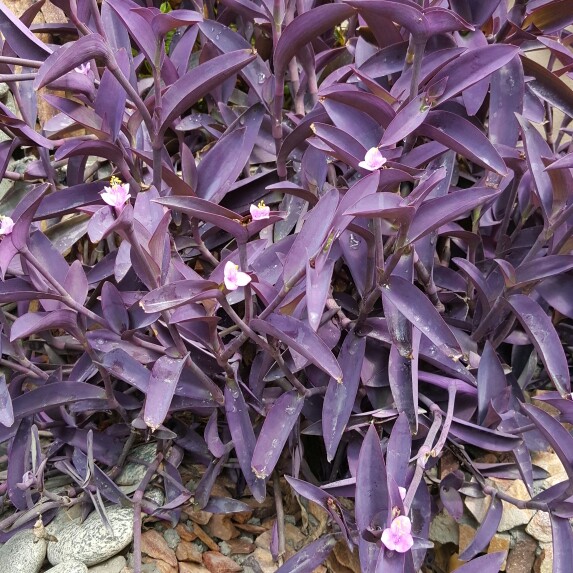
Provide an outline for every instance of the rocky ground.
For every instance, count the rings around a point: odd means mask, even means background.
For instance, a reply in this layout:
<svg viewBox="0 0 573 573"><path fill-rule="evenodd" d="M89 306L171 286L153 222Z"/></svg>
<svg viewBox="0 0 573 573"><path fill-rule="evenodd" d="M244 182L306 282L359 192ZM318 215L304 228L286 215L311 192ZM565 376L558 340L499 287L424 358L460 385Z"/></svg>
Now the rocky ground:
<svg viewBox="0 0 573 573"><path fill-rule="evenodd" d="M176 525L147 516L143 520L141 548L144 573L272 573L279 567L271 552L272 527L275 520L274 499L270 495L261 505L249 496L240 499L252 509L225 515L196 510L190 505L185 506ZM111 536L94 511L81 525L78 518L82 508L78 504L67 511L62 511L46 529L47 534L39 541L32 530L18 534L0 549L0 571L15 573L132 573L133 510L129 508L109 507L107 513L115 535ZM551 573L552 565L551 527L546 513L515 508L504 502L504 513L498 529L488 548L488 553L507 549L508 557L502 570L508 573ZM439 512L432 524L430 536L435 546L422 573L451 573L463 564L457 557L472 540L490 502L490 498L470 497L465 497L465 510L460 520L456 521L445 512ZM286 559L302 547L330 530L327 514L316 504L295 498L286 482L281 482L285 515ZM326 563L317 569L315 573L361 573L358 558L343 543L339 543ZM556 455L548 451L535 454L533 464L546 471L548 477L535 483L536 492L566 479L565 472ZM145 466L130 461L117 480L126 493L134 490L145 472ZM490 478L489 483L519 499L530 499L522 480ZM213 488L213 496L232 498L233 484L222 475ZM454 468L456 463L445 456L435 474L436 481ZM154 445L145 445L136 450L137 459L150 459L156 454ZM201 466L189 466L185 472L191 486L200 476ZM162 491L151 485L147 494L162 503ZM495 458L486 456L484 462Z"/></svg>

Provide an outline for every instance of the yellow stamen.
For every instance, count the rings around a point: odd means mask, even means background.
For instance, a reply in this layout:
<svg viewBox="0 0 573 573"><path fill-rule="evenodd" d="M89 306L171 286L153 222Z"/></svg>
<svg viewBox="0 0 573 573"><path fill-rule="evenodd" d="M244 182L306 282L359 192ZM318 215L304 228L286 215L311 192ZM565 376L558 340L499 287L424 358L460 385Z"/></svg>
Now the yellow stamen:
<svg viewBox="0 0 573 573"><path fill-rule="evenodd" d="M266 207L265 203L262 199L258 204L257 207L260 209L262 209Z"/></svg>
<svg viewBox="0 0 573 573"><path fill-rule="evenodd" d="M118 178L114 176L113 175L110 179L110 183L111 187L114 187L122 185L122 181Z"/></svg>

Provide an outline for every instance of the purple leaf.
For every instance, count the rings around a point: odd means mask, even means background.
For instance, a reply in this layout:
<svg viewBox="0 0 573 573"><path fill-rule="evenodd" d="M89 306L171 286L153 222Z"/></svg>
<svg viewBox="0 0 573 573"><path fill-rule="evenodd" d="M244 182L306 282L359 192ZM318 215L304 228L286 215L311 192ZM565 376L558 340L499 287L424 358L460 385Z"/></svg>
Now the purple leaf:
<svg viewBox="0 0 573 573"><path fill-rule="evenodd" d="M447 111L436 110L430 112L422 125L416 130L416 134L429 137L443 144L487 169L495 171L501 175L507 174L507 168L501 156L485 135L469 121L454 113Z"/></svg>
<svg viewBox="0 0 573 573"><path fill-rule="evenodd" d="M166 356L161 356L156 362L152 370L147 389L144 413L143 417L146 424L154 431L163 423L166 417L182 371L186 361L186 358L177 359Z"/></svg>
<svg viewBox="0 0 573 573"><path fill-rule="evenodd" d="M505 44L496 44L468 50L445 66L432 78L431 83L435 84L442 80L447 79L445 90L437 99L436 104L440 104L459 94L469 87L477 83L508 63L519 51L518 47Z"/></svg>
<svg viewBox="0 0 573 573"><path fill-rule="evenodd" d="M103 285L101 295L101 302L103 315L111 328L115 333L120 334L129 328L129 316L125 305L117 288L107 280Z"/></svg>
<svg viewBox="0 0 573 573"><path fill-rule="evenodd" d="M219 56L200 65L188 72L167 89L163 97L162 102L160 133L164 132L174 120L217 86L240 70L256 58L256 54L246 50L240 50Z"/></svg>
<svg viewBox="0 0 573 573"><path fill-rule="evenodd" d="M383 287L384 296L410 321L412 325L420 331L447 355L453 357L460 357L460 346L452 332L428 298L416 287L410 282L398 276L391 276L387 285Z"/></svg>
<svg viewBox="0 0 573 573"><path fill-rule="evenodd" d="M51 312L28 312L17 318L12 325L10 340L11 342L18 339L23 338L35 333L47 331L53 329L61 328L72 334L77 331L77 317L75 312L67 309L62 309Z"/></svg>
<svg viewBox="0 0 573 573"><path fill-rule="evenodd" d="M257 501L262 502L266 496L266 492L265 481L257 478L251 467L251 463L256 444L256 440L252 423L249 416L248 408L241 390L236 381L229 381L225 386L225 410L230 431L238 461L246 481L250 488L253 495Z"/></svg>
<svg viewBox="0 0 573 573"><path fill-rule="evenodd" d="M455 437L463 441L486 450L498 451L503 452L515 449L521 441L519 437L498 431L491 430L454 417L451 427L450 433Z"/></svg>
<svg viewBox="0 0 573 573"><path fill-rule="evenodd" d="M102 37L97 34L91 34L82 37L73 43L66 44L50 55L39 70L34 81L34 87L37 90L74 69L84 63L88 62L94 58L101 59L107 64L113 57L110 52L109 48Z"/></svg>
<svg viewBox="0 0 573 573"><path fill-rule="evenodd" d="M333 549L336 543L336 538L332 535L328 535L322 537L317 540L312 542L302 549L297 552L294 556L289 559L280 567L276 571L276 573L311 573L325 561Z"/></svg>
<svg viewBox="0 0 573 573"><path fill-rule="evenodd" d="M343 382L341 369L336 359L326 344L312 329L303 322L290 316L272 313L266 320L253 319L250 324L255 331L271 336L279 340L314 364L319 368L341 383Z"/></svg>
<svg viewBox="0 0 573 573"><path fill-rule="evenodd" d="M460 567L455 571L458 573L499 573L502 564L505 560L508 552L502 551L500 552L492 553L479 557Z"/></svg>
<svg viewBox="0 0 573 573"><path fill-rule="evenodd" d="M34 35L26 25L24 25L6 5L0 4L0 31L6 42L19 57L27 59L44 61L52 52L49 48Z"/></svg>
<svg viewBox="0 0 573 573"><path fill-rule="evenodd" d="M364 573L373 573L376 564L379 550L377 546L363 538L364 531L371 527L385 528L389 509L387 474L379 438L375 426L371 424L365 437L360 450L356 479L356 490L355 507L356 523L360 537L359 542L359 551L361 567Z"/></svg>
<svg viewBox="0 0 573 573"><path fill-rule="evenodd" d="M387 475L392 477L398 486L403 487L406 485L407 472L410 460L412 439L407 415L401 413L393 426L387 446L386 459Z"/></svg>
<svg viewBox="0 0 573 573"><path fill-rule="evenodd" d="M563 425L551 415L541 409L529 404L521 404L521 406L528 416L537 427L537 428L549 443L563 464L565 470L570 480L573 479L573 438Z"/></svg>
<svg viewBox="0 0 573 573"><path fill-rule="evenodd" d="M251 463L252 470L259 479L267 479L272 472L279 458L285 444L294 426L298 419L304 403L304 397L296 391L291 391L283 394L272 406L266 417L255 446Z"/></svg>
<svg viewBox="0 0 573 573"><path fill-rule="evenodd" d="M486 341L478 369L477 381L478 385L478 422L482 424L486 416L489 404L491 400L504 391L507 385L503 368L495 351L489 341Z"/></svg>
<svg viewBox="0 0 573 573"><path fill-rule="evenodd" d="M499 194L500 190L483 187L475 187L469 189L456 191L445 196L426 201L417 209L416 214L408 230L408 241L413 242L446 224L457 219L489 201Z"/></svg>
<svg viewBox="0 0 573 573"><path fill-rule="evenodd" d="M513 295L507 299L507 303L511 308L523 326L536 349L542 361L551 380L561 395L566 396L571 393L569 370L566 357L558 335L550 319L536 301L525 295Z"/></svg>
<svg viewBox="0 0 573 573"><path fill-rule="evenodd" d="M334 189L321 197L319 201L307 216L301 231L297 235L284 263L283 269L283 280L286 287L291 288L299 278L299 274L305 269L306 261L313 258L321 247L329 232L338 203L338 192Z"/></svg>
<svg viewBox="0 0 573 573"><path fill-rule="evenodd" d="M569 520L565 518L559 517L550 512L550 518L552 530L553 556L553 573L566 573L570 568L573 561L573 534Z"/></svg>
<svg viewBox="0 0 573 573"><path fill-rule="evenodd" d="M351 331L346 337L342 345L338 358L342 373L342 383L331 377L324 399L322 414L322 429L328 462L333 460L353 408L360 380L360 373L366 347L366 338L357 336Z"/></svg>

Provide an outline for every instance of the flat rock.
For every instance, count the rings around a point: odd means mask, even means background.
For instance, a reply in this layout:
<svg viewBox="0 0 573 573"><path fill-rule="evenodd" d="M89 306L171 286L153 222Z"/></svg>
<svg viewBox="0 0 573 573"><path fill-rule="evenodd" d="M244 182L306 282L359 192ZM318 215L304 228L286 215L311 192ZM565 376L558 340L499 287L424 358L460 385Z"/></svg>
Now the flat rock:
<svg viewBox="0 0 573 573"><path fill-rule="evenodd" d="M89 515L83 524L71 523L59 531L57 542L49 542L48 547L48 559L52 565L56 565L66 560L74 559L90 566L98 564L111 558L131 543L133 536L133 510L129 508L111 507L106 509L107 516L114 534L109 532L100 519L96 511Z"/></svg>
<svg viewBox="0 0 573 573"><path fill-rule="evenodd" d="M231 523L231 516L222 514L213 514L205 528L212 538L213 537L225 541L238 537L240 535L240 531Z"/></svg>
<svg viewBox="0 0 573 573"><path fill-rule="evenodd" d="M38 540L35 536L31 529L17 533L0 548L0 571L14 573L38 573L42 565L46 555L47 542L43 539Z"/></svg>
<svg viewBox="0 0 573 573"><path fill-rule="evenodd" d="M541 546L541 552L538 558L535 563L534 568L534 573L553 573L553 543L542 543Z"/></svg>
<svg viewBox="0 0 573 573"><path fill-rule="evenodd" d="M252 553L255 549L255 544L248 540L243 538L239 538L235 539L232 539L227 542L232 554L248 554Z"/></svg>
<svg viewBox="0 0 573 573"><path fill-rule="evenodd" d="M125 557L121 556L117 556L99 565L89 568L88 573L122 573L122 571L126 566L127 563Z"/></svg>
<svg viewBox="0 0 573 573"><path fill-rule="evenodd" d="M268 550L261 547L257 547L253 554L246 559L245 564L252 562L258 566L263 573L274 573L278 568L278 564L274 562L271 554Z"/></svg>
<svg viewBox="0 0 573 573"><path fill-rule="evenodd" d="M179 561L189 561L198 563L202 563L202 553L197 547L194 543L187 541L180 541L177 547L176 552L176 556Z"/></svg>
<svg viewBox="0 0 573 573"><path fill-rule="evenodd" d="M148 530L141 535L141 551L151 557L166 562L173 566L177 567L177 559L174 551L170 548L162 535L155 530Z"/></svg>
<svg viewBox="0 0 573 573"><path fill-rule="evenodd" d="M148 558L142 558L142 562L146 563L153 564L158 572L159 573L178 573L178 566L174 566L161 560L156 560L152 559Z"/></svg>
<svg viewBox="0 0 573 573"><path fill-rule="evenodd" d="M233 560L217 552L208 551L203 554L203 563L211 573L237 573L242 571L242 567Z"/></svg>
<svg viewBox="0 0 573 573"><path fill-rule="evenodd" d="M78 561L73 560L69 560L61 563L49 569L44 573L87 573L88 569L86 565Z"/></svg>
<svg viewBox="0 0 573 573"><path fill-rule="evenodd" d="M147 470L146 465L131 461L130 460L124 467L115 481L117 485L124 486L129 486L138 485L143 478ZM154 460L157 452L157 445L154 443L148 443L137 447L131 452L130 457L139 459L149 464Z"/></svg>
<svg viewBox="0 0 573 573"><path fill-rule="evenodd" d="M498 527L498 532L504 532L512 530L520 526L528 524L535 512L534 510L524 509L520 509L509 503L502 500L503 510L502 518ZM521 480L504 480L496 478L491 478L487 480L496 488L519 500L529 500L530 498L525 485ZM465 504L468 509L480 524L483 521L491 500L490 496L483 498L467 498Z"/></svg>
<svg viewBox="0 0 573 573"><path fill-rule="evenodd" d="M180 523L176 526L176 530L181 539L185 541L194 541L197 537L197 535L185 525Z"/></svg>
<svg viewBox="0 0 573 573"><path fill-rule="evenodd" d="M510 551L507 560L506 569L506 573L531 573L532 568L532 564L534 561L537 548L537 542L529 536L521 532L516 536L514 538L514 546Z"/></svg>
<svg viewBox="0 0 573 573"><path fill-rule="evenodd" d="M536 513L526 527L526 532L534 538L541 542L552 542L552 531L549 513L542 511L537 511Z"/></svg>
<svg viewBox="0 0 573 573"><path fill-rule="evenodd" d="M442 510L432 521L430 527L429 536L431 540L442 545L449 543L454 543L455 545L459 545L459 531L457 522L446 512Z"/></svg>
<svg viewBox="0 0 573 573"><path fill-rule="evenodd" d="M208 569L202 565L194 563L185 563L183 562L179 564L179 573L209 573Z"/></svg>

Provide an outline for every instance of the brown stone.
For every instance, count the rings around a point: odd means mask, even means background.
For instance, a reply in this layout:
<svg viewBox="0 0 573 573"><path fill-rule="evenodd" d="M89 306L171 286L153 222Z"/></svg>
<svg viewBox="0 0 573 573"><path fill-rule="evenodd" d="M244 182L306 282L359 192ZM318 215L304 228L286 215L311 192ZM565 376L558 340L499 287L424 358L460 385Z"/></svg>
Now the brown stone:
<svg viewBox="0 0 573 573"><path fill-rule="evenodd" d="M464 552L474 538L476 533L476 529L470 525L465 523L459 523L459 552L460 554Z"/></svg>
<svg viewBox="0 0 573 573"><path fill-rule="evenodd" d="M268 528L258 525L251 524L245 523L246 524L236 523L235 526L239 529L244 531L248 533L251 533L256 535L264 533L267 529Z"/></svg>
<svg viewBox="0 0 573 573"><path fill-rule="evenodd" d="M351 553L348 548L347 544L342 541L338 541L334 547L331 555L334 557L339 567L335 568L331 567L334 571L339 571L341 567L348 571L355 573L361 573L360 561L357 548Z"/></svg>
<svg viewBox="0 0 573 573"><path fill-rule="evenodd" d="M553 547L552 543L545 543L541 545L541 552L536 561L534 567L534 573L552 573L553 567Z"/></svg>
<svg viewBox="0 0 573 573"><path fill-rule="evenodd" d="M225 541L238 537L240 535L240 531L232 524L230 515L218 514L214 514L205 528L211 537L214 537L219 539Z"/></svg>
<svg viewBox="0 0 573 573"><path fill-rule="evenodd" d="M520 509L506 501L502 501L503 509L502 517L498 528L498 532L502 532L509 531L520 526L528 524L535 512L529 509ZM505 480L497 478L491 478L486 481L503 492L519 500L529 500L530 498L526 487L522 480ZM482 522L489 507L491 499L489 496L485 498L467 498L465 503L467 508L471 512L478 522Z"/></svg>
<svg viewBox="0 0 573 573"><path fill-rule="evenodd" d="M215 551L208 551L203 554L203 563L211 573L237 573L242 571L242 567L233 560Z"/></svg>
<svg viewBox="0 0 573 573"><path fill-rule="evenodd" d="M511 539L509 534L495 534L489 544L487 549L487 553L493 553L503 551L507 553L510 547ZM500 571L506 571L507 561L507 556L506 558L500 567Z"/></svg>
<svg viewBox="0 0 573 573"><path fill-rule="evenodd" d="M250 542L246 539L236 538L237 539L232 539L227 542L231 550L231 554L249 554L253 552L256 547L254 543Z"/></svg>
<svg viewBox="0 0 573 573"><path fill-rule="evenodd" d="M526 532L534 538L541 542L545 542L547 543L552 541L552 531L549 513L542 511L537 511L536 513L529 523L526 528Z"/></svg>
<svg viewBox="0 0 573 573"><path fill-rule="evenodd" d="M196 539L197 537L198 536L185 525L181 523L180 523L176 526L176 530L182 540L187 541L192 541Z"/></svg>
<svg viewBox="0 0 573 573"><path fill-rule="evenodd" d="M178 568L177 564L174 566L161 560L158 560L147 557L142 557L142 562L145 564L154 564L160 573L178 573Z"/></svg>
<svg viewBox="0 0 573 573"><path fill-rule="evenodd" d="M458 553L453 553L455 554L452 554L448 562L448 567L447 569L448 573L452 572L464 565L466 563L459 559L459 557Z"/></svg>
<svg viewBox="0 0 573 573"><path fill-rule="evenodd" d="M209 573L208 569L202 565L194 563L188 563L180 562L179 565L179 573Z"/></svg>
<svg viewBox="0 0 573 573"><path fill-rule="evenodd" d="M190 561L198 563L202 563L202 552L198 550L196 546L192 543L187 541L181 540L176 549L176 556L179 561Z"/></svg>
<svg viewBox="0 0 573 573"><path fill-rule="evenodd" d="M247 522L248 520L252 518L254 512L250 511L244 511L242 512L238 512L233 514L233 520L234 522L243 524Z"/></svg>
<svg viewBox="0 0 573 573"><path fill-rule="evenodd" d="M259 547L258 546L252 556L253 560L258 564L263 573L274 573L278 568L278 564L274 562L271 553L266 549Z"/></svg>
<svg viewBox="0 0 573 573"><path fill-rule="evenodd" d="M219 547L216 542L212 539L210 537L199 525L195 523L194 526L194 531L198 538L213 551L219 551Z"/></svg>
<svg viewBox="0 0 573 573"><path fill-rule="evenodd" d="M162 535L155 530L148 530L141 535L141 551L151 557L165 562L177 568L177 560L174 552L168 545Z"/></svg>
<svg viewBox="0 0 573 573"><path fill-rule="evenodd" d="M196 511L192 511L186 510L185 512L188 516L191 521L200 525L206 525L210 520L213 514L212 513L200 510Z"/></svg>
<svg viewBox="0 0 573 573"><path fill-rule="evenodd" d="M506 568L506 573L531 573L533 563L535 559L535 555L537 547L536 541L528 535L521 533L518 537L508 556Z"/></svg>

